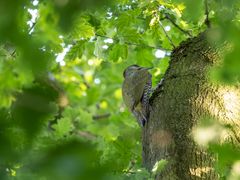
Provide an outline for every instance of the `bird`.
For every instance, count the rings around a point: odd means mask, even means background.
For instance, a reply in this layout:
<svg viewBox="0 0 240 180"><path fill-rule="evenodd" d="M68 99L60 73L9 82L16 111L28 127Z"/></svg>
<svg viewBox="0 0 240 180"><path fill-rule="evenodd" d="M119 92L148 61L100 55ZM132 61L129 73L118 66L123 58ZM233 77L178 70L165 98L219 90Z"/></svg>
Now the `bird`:
<svg viewBox="0 0 240 180"><path fill-rule="evenodd" d="M148 68L149 67L142 67L138 65L134 64L129 66L124 70L123 74L124 80L122 86L122 94L123 100L126 106L133 114L136 118L138 123L141 127L144 127L148 120L149 116L149 100L151 92L152 86L152 76L149 72L148 70L153 68L152 67Z"/></svg>

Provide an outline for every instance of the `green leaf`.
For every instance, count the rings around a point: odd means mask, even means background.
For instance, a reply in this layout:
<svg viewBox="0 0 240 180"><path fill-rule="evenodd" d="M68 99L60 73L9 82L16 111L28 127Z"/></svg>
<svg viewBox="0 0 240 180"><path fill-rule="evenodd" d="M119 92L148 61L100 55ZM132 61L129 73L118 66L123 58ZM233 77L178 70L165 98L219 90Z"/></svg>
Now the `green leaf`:
<svg viewBox="0 0 240 180"><path fill-rule="evenodd" d="M154 56L151 48L140 48L138 49L137 50L137 54L136 56L137 64L142 65L140 66L151 67L153 65L153 61L155 58Z"/></svg>
<svg viewBox="0 0 240 180"><path fill-rule="evenodd" d="M121 58L123 60L125 60L127 58L128 54L128 46L123 44L124 45L120 44L115 44L111 50L109 54L109 60L115 62L119 60Z"/></svg>
<svg viewBox="0 0 240 180"><path fill-rule="evenodd" d="M97 87L91 87L91 88L87 90L87 105L97 104L98 101L100 96L100 93Z"/></svg>
<svg viewBox="0 0 240 180"><path fill-rule="evenodd" d="M94 27L89 24L86 20L82 19L81 21L80 19L80 22L77 21L73 32L72 33L73 38L78 39L78 40L84 38L84 39L88 39L94 36L95 35L94 31Z"/></svg>
<svg viewBox="0 0 240 180"><path fill-rule="evenodd" d="M79 123L81 123L81 125L85 125L86 126L90 125L93 121L92 120L92 114L91 114L88 112L81 109L79 111L78 117L79 116L77 119L78 119Z"/></svg>
<svg viewBox="0 0 240 180"><path fill-rule="evenodd" d="M55 137L61 138L65 136L66 134L67 136L72 129L73 127L73 125L70 118L68 117L64 117L62 118L59 120L58 119L58 123L52 126L53 127L55 131L54 134L57 136Z"/></svg>
<svg viewBox="0 0 240 180"><path fill-rule="evenodd" d="M185 3L186 7L186 12L185 16L186 18L191 20L191 21L195 22L200 19L199 18L199 17L204 16L204 1L202 0L194 0L196 1L188 0L184 0L183 2Z"/></svg>
<svg viewBox="0 0 240 180"><path fill-rule="evenodd" d="M124 42L129 43L140 43L142 38L141 39L141 35L136 31L138 30L131 28L126 28L126 25L124 31L119 34L119 38L124 40Z"/></svg>
<svg viewBox="0 0 240 180"><path fill-rule="evenodd" d="M86 41L82 40L78 41L77 41L75 45L73 45L68 53L67 52L66 58L72 60L76 59L77 58L81 58L83 54L85 47L85 45Z"/></svg>
<svg viewBox="0 0 240 180"><path fill-rule="evenodd" d="M134 20L132 16L130 16L132 15L126 12L119 16L118 20L116 21L116 25L118 29L120 32L124 32L126 29L127 26L128 28L133 21Z"/></svg>
<svg viewBox="0 0 240 180"><path fill-rule="evenodd" d="M240 65L239 56L239 52L240 48L236 47L233 51L227 54L226 55L223 64L223 66L219 68L220 67L213 68L211 74L214 81L228 83L230 84L238 82L240 79L240 73L239 69Z"/></svg>
<svg viewBox="0 0 240 180"><path fill-rule="evenodd" d="M218 172L224 176L226 176L229 171L229 167L235 162L240 160L240 151L234 147L232 146L234 145L227 143L223 143L225 144L214 144L210 145L210 150L216 153L217 153L218 157L219 157L218 159L216 168Z"/></svg>

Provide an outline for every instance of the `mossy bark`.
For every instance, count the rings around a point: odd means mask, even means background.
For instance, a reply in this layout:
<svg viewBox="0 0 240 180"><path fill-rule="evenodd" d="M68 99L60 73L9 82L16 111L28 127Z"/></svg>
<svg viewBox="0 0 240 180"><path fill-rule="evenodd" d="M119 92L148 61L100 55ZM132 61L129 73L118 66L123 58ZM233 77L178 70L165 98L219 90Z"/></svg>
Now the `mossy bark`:
<svg viewBox="0 0 240 180"><path fill-rule="evenodd" d="M143 162L145 167L151 171L155 163L162 159L168 160L168 164L165 167L155 178L163 180L168 179L172 180L177 179L183 180L194 179L220 179L217 173L214 169L214 163L217 157L209 152L205 149L198 146L193 140L192 131L196 126L202 117L206 116L215 118L224 123L235 124L240 124L234 120L239 120L240 104L240 93L239 88L225 85L217 85L210 83L208 71L211 67L219 65L220 59L219 48L214 48L207 42L205 32L196 37L188 40L175 49L172 54L169 68L166 73L163 83L154 93L151 99L151 108L149 121L143 131L142 139L143 143ZM238 144L239 130L235 129L235 133L229 133L227 139L231 139ZM232 103L232 108L226 107L228 103ZM231 97L234 93L234 101L233 103Z"/></svg>

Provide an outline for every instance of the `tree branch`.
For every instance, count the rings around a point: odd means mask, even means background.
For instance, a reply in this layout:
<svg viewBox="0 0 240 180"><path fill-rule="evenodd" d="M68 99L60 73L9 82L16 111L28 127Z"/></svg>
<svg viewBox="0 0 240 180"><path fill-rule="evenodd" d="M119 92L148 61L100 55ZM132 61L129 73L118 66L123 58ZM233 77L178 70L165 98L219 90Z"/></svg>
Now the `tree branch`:
<svg viewBox="0 0 240 180"><path fill-rule="evenodd" d="M208 4L208 0L206 0L204 1L205 7L205 14L206 16L205 23L208 28L210 28L211 24L210 26L209 13Z"/></svg>
<svg viewBox="0 0 240 180"><path fill-rule="evenodd" d="M109 113L105 113L107 114L95 115L91 118L93 118L93 120L98 120L110 117L111 114Z"/></svg>
<svg viewBox="0 0 240 180"><path fill-rule="evenodd" d="M160 20L159 23L159 24L162 29L164 32L171 45L173 46L174 49L175 47L175 46L170 37L169 37L162 24Z"/></svg>
<svg viewBox="0 0 240 180"><path fill-rule="evenodd" d="M76 131L75 134L87 139L88 140L95 140L97 137L94 135L88 132L79 130L80 131Z"/></svg>
<svg viewBox="0 0 240 180"><path fill-rule="evenodd" d="M175 27L185 34L189 35L188 36L192 37L192 34L188 31L183 29L170 18L168 14L165 14L166 19L170 21Z"/></svg>

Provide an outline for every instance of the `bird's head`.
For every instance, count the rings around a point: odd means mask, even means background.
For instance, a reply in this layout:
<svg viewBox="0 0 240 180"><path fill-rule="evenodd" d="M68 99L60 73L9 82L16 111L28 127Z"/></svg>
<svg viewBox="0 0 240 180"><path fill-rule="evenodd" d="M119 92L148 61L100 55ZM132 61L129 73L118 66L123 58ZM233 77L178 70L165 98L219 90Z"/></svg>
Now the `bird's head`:
<svg viewBox="0 0 240 180"><path fill-rule="evenodd" d="M133 64L135 65L131 65L126 68L123 73L123 77L125 78L130 76L134 74L136 72L140 70L144 70L142 69L148 70L152 68L153 67L148 68L139 66L140 65Z"/></svg>

